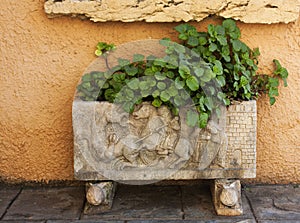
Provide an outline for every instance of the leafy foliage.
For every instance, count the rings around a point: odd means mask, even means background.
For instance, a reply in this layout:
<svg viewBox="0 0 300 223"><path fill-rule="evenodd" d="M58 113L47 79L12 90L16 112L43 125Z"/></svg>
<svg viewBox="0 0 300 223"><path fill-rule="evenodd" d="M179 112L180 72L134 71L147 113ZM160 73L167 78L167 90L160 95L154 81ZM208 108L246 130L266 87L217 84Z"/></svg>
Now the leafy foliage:
<svg viewBox="0 0 300 223"><path fill-rule="evenodd" d="M207 32L198 32L195 27L188 24L182 24L174 28L179 34L181 45L168 39L161 40L160 44L166 47L166 56L159 58L152 56L146 57L139 54L134 55L131 61L119 57L119 64L105 72L91 72L84 75L81 84L77 86L79 98L89 101L107 101L121 104L127 112L132 112L135 105L145 101L151 101L153 106L158 107L166 104L176 116L182 107L188 108L186 120L189 126L205 127L209 118L213 112L219 113L219 105L229 105L232 100L246 100L257 99L260 94L265 93L269 96L271 105L275 103L275 98L278 94L279 79L283 80L285 87L287 83L288 72L277 60L273 61L276 67L272 76L257 74L259 50L250 48L239 39L241 35L240 31L233 20L228 19L223 21L222 25L209 25ZM114 48L114 44L98 43L96 52L98 56L105 52Z"/></svg>
<svg viewBox="0 0 300 223"><path fill-rule="evenodd" d="M99 42L96 47L97 47L96 52L95 50L95 55L98 56L100 56L107 52L108 52L115 49L115 45L113 44L108 44L104 42Z"/></svg>

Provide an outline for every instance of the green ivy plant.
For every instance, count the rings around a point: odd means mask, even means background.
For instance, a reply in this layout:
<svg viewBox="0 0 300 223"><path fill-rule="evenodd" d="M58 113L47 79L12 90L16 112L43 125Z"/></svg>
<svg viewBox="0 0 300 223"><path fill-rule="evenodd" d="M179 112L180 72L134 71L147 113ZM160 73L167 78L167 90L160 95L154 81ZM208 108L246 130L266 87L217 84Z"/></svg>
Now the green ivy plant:
<svg viewBox="0 0 300 223"><path fill-rule="evenodd" d="M115 45L113 44L108 44L104 42L99 42L96 47L97 49L95 51L95 55L98 56L105 55L105 53L109 53L108 52L115 49Z"/></svg>
<svg viewBox="0 0 300 223"><path fill-rule="evenodd" d="M205 127L212 113L220 113L220 105L230 105L231 101L236 101L257 99L263 92L269 96L271 106L276 102L275 98L278 94L278 88L281 78L287 87L288 72L278 61L274 59L275 68L272 75L257 74L259 50L257 48L253 50L240 40L241 33L234 20L228 19L223 21L222 25L209 25L207 32L198 32L195 27L188 24L182 24L175 27L180 43L174 42L169 39L164 39L159 42L167 48L165 57L158 57L135 54L131 60L119 58L118 65L103 72L95 71L85 74L77 88L79 97L83 100L90 101L107 101L121 104L126 112L132 112L135 105L148 100L156 107L166 105L173 111L174 115L178 115L180 107L187 107L187 125ZM114 49L114 45L99 42L95 53L97 56Z"/></svg>

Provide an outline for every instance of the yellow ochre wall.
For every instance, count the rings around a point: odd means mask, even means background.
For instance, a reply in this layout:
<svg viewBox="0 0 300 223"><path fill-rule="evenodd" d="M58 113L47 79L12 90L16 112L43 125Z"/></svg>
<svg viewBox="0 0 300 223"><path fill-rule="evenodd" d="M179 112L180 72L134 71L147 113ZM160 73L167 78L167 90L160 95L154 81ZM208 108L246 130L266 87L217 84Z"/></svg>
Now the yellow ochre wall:
<svg viewBox="0 0 300 223"><path fill-rule="evenodd" d="M71 110L73 95L77 84L84 70L95 58L93 54L97 41L112 42L118 45L130 41L168 36L175 38L176 34L172 29L176 23L146 23L142 22L130 23L113 22L101 23L95 23L74 18L62 17L48 20L43 10L44 0L0 0L0 7L0 139L0 179L10 182L29 181L73 180L73 138L72 133ZM237 23L242 32L242 39L252 47L259 47L261 51L260 64L261 72L269 72L272 66L272 58L278 58L289 71L289 88L280 88L280 96L277 102L271 109L266 98L262 98L258 104L257 178L251 182L260 183L300 183L300 51L300 19L294 23L269 25L249 24ZM191 23L201 30L205 30L208 24L220 22L217 18L211 18L199 23Z"/></svg>

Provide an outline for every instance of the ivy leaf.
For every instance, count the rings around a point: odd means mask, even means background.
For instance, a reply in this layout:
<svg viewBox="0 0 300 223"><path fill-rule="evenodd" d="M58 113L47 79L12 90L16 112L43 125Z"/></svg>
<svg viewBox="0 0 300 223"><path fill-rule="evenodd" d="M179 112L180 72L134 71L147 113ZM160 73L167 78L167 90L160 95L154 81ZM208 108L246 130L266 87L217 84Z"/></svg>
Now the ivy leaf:
<svg viewBox="0 0 300 223"><path fill-rule="evenodd" d="M233 86L237 92L238 90L239 92L239 85L237 81L235 81L233 85Z"/></svg>
<svg viewBox="0 0 300 223"><path fill-rule="evenodd" d="M90 73L85 74L82 78L82 81L85 82L90 82L92 79L92 77Z"/></svg>
<svg viewBox="0 0 300 223"><path fill-rule="evenodd" d="M103 72L99 72L93 71L90 73L92 77L92 79L99 79L104 77L104 73Z"/></svg>
<svg viewBox="0 0 300 223"><path fill-rule="evenodd" d="M124 103L122 107L123 107L124 110L129 113L132 113L134 109L134 103L132 102L128 102L128 101Z"/></svg>
<svg viewBox="0 0 300 223"><path fill-rule="evenodd" d="M144 72L145 75L148 76L152 76L156 73L150 68L146 68Z"/></svg>
<svg viewBox="0 0 300 223"><path fill-rule="evenodd" d="M203 46L204 45L208 42L207 41L206 37L199 37L199 44Z"/></svg>
<svg viewBox="0 0 300 223"><path fill-rule="evenodd" d="M130 89L126 88L124 91L124 93L127 99L131 100L134 99L135 96L133 91Z"/></svg>
<svg viewBox="0 0 300 223"><path fill-rule="evenodd" d="M188 36L184 33L180 33L178 37L179 39L183 40L187 40L188 38Z"/></svg>
<svg viewBox="0 0 300 223"><path fill-rule="evenodd" d="M190 90L195 91L199 89L199 83L196 77L192 76L191 76L186 79L186 83Z"/></svg>
<svg viewBox="0 0 300 223"><path fill-rule="evenodd" d="M193 47L197 46L199 43L199 42L198 38L194 37L195 36L190 36L188 39L187 44Z"/></svg>
<svg viewBox="0 0 300 223"><path fill-rule="evenodd" d="M150 88L149 83L146 81L140 81L139 84L139 88L142 90L146 90Z"/></svg>
<svg viewBox="0 0 300 223"><path fill-rule="evenodd" d="M227 97L225 93L221 92L218 92L217 96L219 100L221 100L224 104L225 105L230 105L230 100L227 98L225 97Z"/></svg>
<svg viewBox="0 0 300 223"><path fill-rule="evenodd" d="M130 64L130 61L126 59L120 58L118 58L118 62L121 67L124 67Z"/></svg>
<svg viewBox="0 0 300 223"><path fill-rule="evenodd" d="M222 25L228 33L233 32L234 32L234 31L236 28L236 24L234 20L230 19L227 19L223 21L222 24Z"/></svg>
<svg viewBox="0 0 300 223"><path fill-rule="evenodd" d="M217 59L214 63L213 70L214 73L218 75L222 75L223 74L223 70L222 63L218 60Z"/></svg>
<svg viewBox="0 0 300 223"><path fill-rule="evenodd" d="M187 125L191 127L197 126L196 125L199 119L199 114L196 112L192 110L188 110L187 115Z"/></svg>
<svg viewBox="0 0 300 223"><path fill-rule="evenodd" d="M142 91L140 92L143 98L145 98L149 96L150 94L151 96L151 89L148 88L144 90L140 90Z"/></svg>
<svg viewBox="0 0 300 223"><path fill-rule="evenodd" d="M215 33L216 35L215 30L215 26L211 24L209 24L208 27L208 32L211 37L215 37Z"/></svg>
<svg viewBox="0 0 300 223"><path fill-rule="evenodd" d="M166 102L170 100L170 96L166 91L162 91L160 95L160 99L164 102Z"/></svg>
<svg viewBox="0 0 300 223"><path fill-rule="evenodd" d="M245 86L249 83L248 79L244 76L241 76L240 81L240 86Z"/></svg>
<svg viewBox="0 0 300 223"><path fill-rule="evenodd" d="M196 67L198 68L195 68L194 73L195 71L196 76L200 77L203 76L204 72L204 69L200 67Z"/></svg>
<svg viewBox="0 0 300 223"><path fill-rule="evenodd" d="M153 106L156 107L160 107L162 103L162 102L159 98L155 98L152 103Z"/></svg>
<svg viewBox="0 0 300 223"><path fill-rule="evenodd" d="M279 76L283 79L284 83L284 86L287 87L287 80L286 80L288 76L288 72L286 68L282 67L279 61L275 59L272 61L274 62L276 66L276 70L274 72L275 75Z"/></svg>
<svg viewBox="0 0 300 223"><path fill-rule="evenodd" d="M227 106L231 105L230 104L230 99L226 98L224 100L223 98L223 103Z"/></svg>
<svg viewBox="0 0 300 223"><path fill-rule="evenodd" d="M277 78L269 77L268 82L268 86L269 84L270 88L274 87L278 87L279 85L279 80Z"/></svg>
<svg viewBox="0 0 300 223"><path fill-rule="evenodd" d="M222 54L223 57L226 62L230 62L231 61L231 57L227 55L224 55Z"/></svg>
<svg viewBox="0 0 300 223"><path fill-rule="evenodd" d="M158 58L154 60L153 64L156 66L164 67L166 64L166 60L165 62L163 58Z"/></svg>
<svg viewBox="0 0 300 223"><path fill-rule="evenodd" d="M253 51L253 57L256 58L260 55L260 53L259 48L254 48Z"/></svg>
<svg viewBox="0 0 300 223"><path fill-rule="evenodd" d="M202 112L199 117L199 127L201 128L205 128L207 125L208 120L209 116L208 113L206 113Z"/></svg>
<svg viewBox="0 0 300 223"><path fill-rule="evenodd" d="M130 76L135 76L138 72L138 68L134 66L125 66L125 72Z"/></svg>
<svg viewBox="0 0 300 223"><path fill-rule="evenodd" d="M223 26L219 25L218 24L215 28L216 33L220 36L224 36L225 34L225 28Z"/></svg>
<svg viewBox="0 0 300 223"><path fill-rule="evenodd" d="M136 78L134 78L130 80L127 84L128 87L133 90L137 90L139 87L139 80Z"/></svg>
<svg viewBox="0 0 300 223"><path fill-rule="evenodd" d="M106 100L112 103L114 101L115 97L115 93L113 89L109 89L105 90L105 91L104 95Z"/></svg>
<svg viewBox="0 0 300 223"><path fill-rule="evenodd" d="M180 65L179 69L179 73L182 78L185 79L189 76L187 75L190 75L190 69L185 65Z"/></svg>
<svg viewBox="0 0 300 223"><path fill-rule="evenodd" d="M222 55L230 55L230 50L228 45L224 46L223 46L221 50L222 50Z"/></svg>
<svg viewBox="0 0 300 223"><path fill-rule="evenodd" d="M217 76L217 81L220 87L221 87L225 86L226 82L225 77L223 76Z"/></svg>
<svg viewBox="0 0 300 223"><path fill-rule="evenodd" d="M159 72L156 72L155 74L155 78L158 80L162 80L166 79L166 76L163 74Z"/></svg>
<svg viewBox="0 0 300 223"><path fill-rule="evenodd" d="M175 105L179 107L183 105L184 103L184 102L183 98L178 95L177 94L174 98L174 101Z"/></svg>
<svg viewBox="0 0 300 223"><path fill-rule="evenodd" d="M213 51L217 50L217 45L215 43L211 43L209 46L209 51L211 52L215 52Z"/></svg>
<svg viewBox="0 0 300 223"><path fill-rule="evenodd" d="M95 52L96 57L97 56L101 56L102 54L102 50L101 49L97 49Z"/></svg>
<svg viewBox="0 0 300 223"><path fill-rule="evenodd" d="M123 82L125 80L126 74L124 73L114 73L113 75L113 79L117 82Z"/></svg>
<svg viewBox="0 0 300 223"><path fill-rule="evenodd" d="M158 82L157 84L157 88L161 90L164 90L166 88L166 84L163 82Z"/></svg>
<svg viewBox="0 0 300 223"><path fill-rule="evenodd" d="M212 111L213 107L213 101L211 97L206 97L204 101L205 106L206 106L209 111Z"/></svg>
<svg viewBox="0 0 300 223"><path fill-rule="evenodd" d="M201 81L205 82L209 82L215 75L212 71L211 69L206 69L204 75L201 77Z"/></svg>
<svg viewBox="0 0 300 223"><path fill-rule="evenodd" d="M274 105L276 101L275 97L270 97L269 101L270 103L270 105Z"/></svg>
<svg viewBox="0 0 300 223"><path fill-rule="evenodd" d="M278 88L270 88L269 91L269 95L272 96L278 96L279 95Z"/></svg>
<svg viewBox="0 0 300 223"><path fill-rule="evenodd" d="M173 85L169 87L167 91L169 95L174 97L174 96L178 95L178 91L176 87Z"/></svg>
<svg viewBox="0 0 300 223"><path fill-rule="evenodd" d="M190 95L186 92L188 91L182 91L181 90L180 95L182 98L182 99L186 100L190 98Z"/></svg>
<svg viewBox="0 0 300 223"><path fill-rule="evenodd" d="M181 33L185 33L187 30L187 24L181 24L179 25L174 28L177 32Z"/></svg>
<svg viewBox="0 0 300 223"><path fill-rule="evenodd" d="M100 56L105 53L111 50L114 50L115 49L115 45L113 44L108 44L104 42L98 42L97 47L96 45L97 49L95 52L95 55L98 56Z"/></svg>
<svg viewBox="0 0 300 223"><path fill-rule="evenodd" d="M170 71L167 71L165 74L168 78L173 79L175 75L174 72Z"/></svg>
<svg viewBox="0 0 300 223"><path fill-rule="evenodd" d="M218 41L222 46L226 46L227 44L227 40L225 36L217 36L216 38Z"/></svg>
<svg viewBox="0 0 300 223"><path fill-rule="evenodd" d="M88 92L91 88L92 87L90 82L84 82L83 84L82 82L82 87L88 90Z"/></svg>
<svg viewBox="0 0 300 223"><path fill-rule="evenodd" d="M175 80L175 86L177 89L181 89L185 86L185 82L180 79L180 77L177 77Z"/></svg>
<svg viewBox="0 0 300 223"><path fill-rule="evenodd" d="M213 95L214 95L216 90L213 86L209 86L208 89L210 90L210 94ZM223 76L218 76L217 78L218 78ZM219 85L222 87L221 83ZM221 82L223 81L219 81ZM225 77L223 77L223 78L224 78Z"/></svg>
<svg viewBox="0 0 300 223"><path fill-rule="evenodd" d="M206 109L204 105L205 97L203 96L202 95L198 101L199 105L201 111L206 111Z"/></svg>
<svg viewBox="0 0 300 223"><path fill-rule="evenodd" d="M141 54L134 54L133 57L133 62L139 62L144 61L145 56Z"/></svg>
<svg viewBox="0 0 300 223"><path fill-rule="evenodd" d="M239 39L241 35L240 32L239 28L237 27L235 27L234 31L230 32L229 34L232 39Z"/></svg>
<svg viewBox="0 0 300 223"><path fill-rule="evenodd" d="M159 40L160 45L168 47L172 44L172 40L171 42L170 38L161 38L163 39Z"/></svg>
<svg viewBox="0 0 300 223"><path fill-rule="evenodd" d="M232 40L232 44L234 51L238 52L239 51L241 50L242 46L242 44L240 40Z"/></svg>
<svg viewBox="0 0 300 223"><path fill-rule="evenodd" d="M182 45L176 43L175 45L174 43L174 50L178 53L185 53L185 47Z"/></svg>
<svg viewBox="0 0 300 223"><path fill-rule="evenodd" d="M159 90L155 90L152 94L153 98L157 98L160 94L160 91Z"/></svg>

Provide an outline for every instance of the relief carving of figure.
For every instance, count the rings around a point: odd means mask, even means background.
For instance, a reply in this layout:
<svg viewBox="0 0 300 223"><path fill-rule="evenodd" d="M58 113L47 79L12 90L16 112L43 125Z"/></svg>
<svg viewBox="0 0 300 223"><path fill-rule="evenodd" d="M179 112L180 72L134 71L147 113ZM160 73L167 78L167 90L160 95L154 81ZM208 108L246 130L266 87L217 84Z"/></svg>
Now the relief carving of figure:
<svg viewBox="0 0 300 223"><path fill-rule="evenodd" d="M144 104L135 110L128 120L129 130L126 135L119 134L117 128L123 128L116 123L111 124L112 128L110 128L110 124L106 125L107 148L104 156L113 161L113 168L122 169L129 167L144 167L153 166L157 164L162 156L158 151L160 146L166 137L168 125L164 117L158 116L157 109L149 104Z"/></svg>
<svg viewBox="0 0 300 223"><path fill-rule="evenodd" d="M111 163L111 168L120 170L128 168L171 168L169 169L179 168L189 160L197 164L199 169L204 169L213 164L224 167L226 149L227 147L225 134L219 126L214 121L210 120L206 128L201 130L188 130L192 132L187 135L186 132L182 133L181 125L179 117L174 117L166 106L162 106L158 108L153 107L150 103L142 103L140 106L136 107L133 113L127 117L127 121L126 126L124 120L120 123L119 120L124 119L122 114L116 114L120 118L107 119L104 127L106 144L101 148L100 157L106 163Z"/></svg>
<svg viewBox="0 0 300 223"><path fill-rule="evenodd" d="M199 163L198 168L200 169L204 169L211 165L216 165L223 168L225 167L225 162L227 147L227 138L225 133L223 129L213 120L209 120L209 121L205 129L202 129L199 134L197 144L193 158L194 162Z"/></svg>

